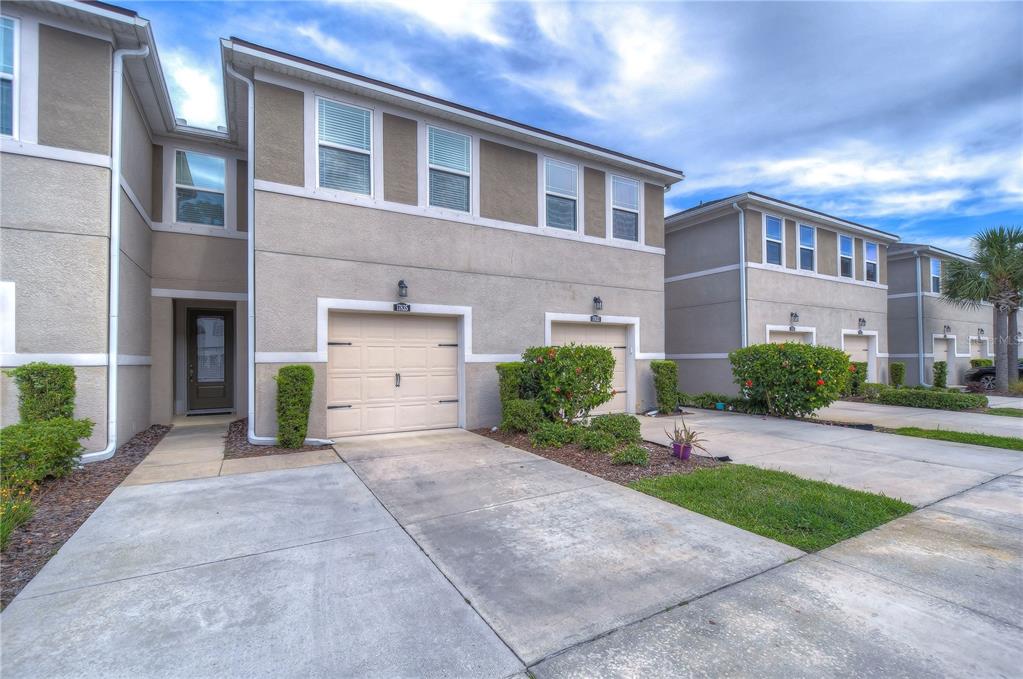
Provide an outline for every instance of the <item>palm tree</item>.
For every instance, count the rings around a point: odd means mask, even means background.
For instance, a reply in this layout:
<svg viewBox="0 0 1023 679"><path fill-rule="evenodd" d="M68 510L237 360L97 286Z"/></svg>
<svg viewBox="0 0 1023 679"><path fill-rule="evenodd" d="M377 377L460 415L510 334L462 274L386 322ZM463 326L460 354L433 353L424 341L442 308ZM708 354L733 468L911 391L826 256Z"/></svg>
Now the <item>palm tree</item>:
<svg viewBox="0 0 1023 679"><path fill-rule="evenodd" d="M1009 334L1009 318L1017 314L1023 298L1023 228L999 226L982 231L972 238L974 253L973 261L952 260L948 262L942 284L942 298L954 306L975 308L982 302L992 303L995 311L995 348L996 390L1007 390L1009 382L1017 379L1016 361L1010 362L1010 343L1015 349L1015 337Z"/></svg>

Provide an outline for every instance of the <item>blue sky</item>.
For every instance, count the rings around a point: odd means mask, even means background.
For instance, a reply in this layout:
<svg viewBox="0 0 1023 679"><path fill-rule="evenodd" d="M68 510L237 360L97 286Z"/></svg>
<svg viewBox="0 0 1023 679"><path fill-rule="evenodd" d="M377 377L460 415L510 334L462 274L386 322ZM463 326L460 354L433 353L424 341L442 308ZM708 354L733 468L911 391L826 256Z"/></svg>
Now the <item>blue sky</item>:
<svg viewBox="0 0 1023 679"><path fill-rule="evenodd" d="M390 0L382 3L316 2L123 2L152 21L178 116L200 126L223 123L218 38L233 35L683 169L688 177L667 195L668 212L749 189L897 233L909 242L923 241L967 253L969 236L987 226L1023 222L1023 3L725 3L571 3Z"/></svg>

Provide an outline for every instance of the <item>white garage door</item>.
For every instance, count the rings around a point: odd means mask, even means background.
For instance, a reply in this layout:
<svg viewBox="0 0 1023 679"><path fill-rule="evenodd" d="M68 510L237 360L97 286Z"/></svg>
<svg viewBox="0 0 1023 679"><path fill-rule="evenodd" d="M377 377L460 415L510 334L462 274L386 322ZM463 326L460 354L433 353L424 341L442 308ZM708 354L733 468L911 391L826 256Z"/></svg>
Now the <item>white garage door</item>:
<svg viewBox="0 0 1023 679"><path fill-rule="evenodd" d="M844 350L849 356L851 362L869 362L869 347L870 341L868 335L848 335L844 336Z"/></svg>
<svg viewBox="0 0 1023 679"><path fill-rule="evenodd" d="M785 343L789 342L807 344L811 344L811 334L803 332L796 332L769 330L768 343Z"/></svg>
<svg viewBox="0 0 1023 679"><path fill-rule="evenodd" d="M554 323L551 329L551 343L559 347L570 343L610 347L615 360L613 387L617 393L609 402L594 410L591 414L599 414L611 412L625 412L627 401L627 375L626 371L627 351L627 326L598 324Z"/></svg>
<svg viewBox="0 0 1023 679"><path fill-rule="evenodd" d="M338 437L377 433L453 427L458 426L458 338L457 319L446 317L342 313L332 313L329 317L328 348L327 422L328 436Z"/></svg>

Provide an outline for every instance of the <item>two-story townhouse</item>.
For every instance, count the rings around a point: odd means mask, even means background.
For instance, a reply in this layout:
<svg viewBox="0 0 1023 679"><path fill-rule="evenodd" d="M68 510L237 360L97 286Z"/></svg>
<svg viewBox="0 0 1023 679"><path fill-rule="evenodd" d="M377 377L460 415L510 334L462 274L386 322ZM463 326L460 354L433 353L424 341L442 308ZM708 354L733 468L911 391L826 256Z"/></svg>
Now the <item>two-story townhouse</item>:
<svg viewBox="0 0 1023 679"><path fill-rule="evenodd" d="M98 2L5 2L2 12L3 70L0 319L4 367L40 360L72 364L78 376L77 414L98 422L85 459L101 459L149 423L170 423L176 415L227 412L249 415L251 440L270 443L275 432L273 375L284 363L311 363L317 376L309 436L319 438L436 427L490 425L499 418L495 362L515 359L527 345L576 341L603 344L615 351L617 396L607 409L636 411L652 404L648 362L663 355L663 193L682 172L577 140L235 39L222 41L227 127L201 130L175 118L149 22L135 13ZM15 386L4 376L2 420L17 420Z"/></svg>
<svg viewBox="0 0 1023 679"><path fill-rule="evenodd" d="M899 239L892 234L756 193L746 193L705 203L666 218L665 311L667 357L678 361L680 388L687 392L736 392L727 354L736 348L766 342L802 342L844 349L854 361L866 362L869 381L887 380L887 249Z"/></svg>
<svg viewBox="0 0 1023 679"><path fill-rule="evenodd" d="M947 385L962 385L964 371L970 368L970 358L989 358L994 361L993 330L993 306L984 302L974 307L954 306L941 298L944 267L949 260L972 261L967 257L925 244L900 243L889 250L888 327L891 359L906 363L906 384L932 384L934 361L947 362Z"/></svg>

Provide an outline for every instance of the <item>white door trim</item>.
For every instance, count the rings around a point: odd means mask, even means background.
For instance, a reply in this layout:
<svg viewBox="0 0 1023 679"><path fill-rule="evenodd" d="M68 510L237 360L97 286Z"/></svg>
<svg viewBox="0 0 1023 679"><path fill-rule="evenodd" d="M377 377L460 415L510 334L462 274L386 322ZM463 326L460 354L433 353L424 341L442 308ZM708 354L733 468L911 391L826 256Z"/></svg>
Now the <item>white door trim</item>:
<svg viewBox="0 0 1023 679"><path fill-rule="evenodd" d="M817 346L816 335L816 327L810 326L799 326L777 325L767 324L765 327L765 337L767 342L771 343L770 336L771 331L811 334L811 345Z"/></svg>
<svg viewBox="0 0 1023 679"><path fill-rule="evenodd" d="M631 414L636 412L636 376L635 361L637 357L640 335L640 317L614 316L602 316L600 325L622 325L627 326L626 335L626 354L627 358L626 367L626 411ZM557 322L562 322L592 325L591 315L554 312L545 312L544 339L545 346L550 346L552 341L552 323Z"/></svg>
<svg viewBox="0 0 1023 679"><path fill-rule="evenodd" d="M878 378L877 374L878 340L879 333L875 330L864 330L842 329L841 334L841 349L845 352L845 340L846 336L864 336L868 337L868 367L867 382L877 382Z"/></svg>

